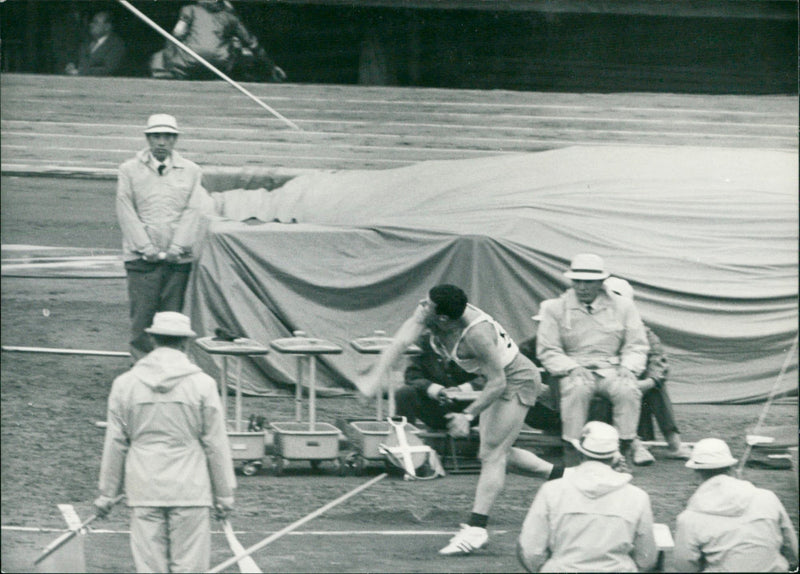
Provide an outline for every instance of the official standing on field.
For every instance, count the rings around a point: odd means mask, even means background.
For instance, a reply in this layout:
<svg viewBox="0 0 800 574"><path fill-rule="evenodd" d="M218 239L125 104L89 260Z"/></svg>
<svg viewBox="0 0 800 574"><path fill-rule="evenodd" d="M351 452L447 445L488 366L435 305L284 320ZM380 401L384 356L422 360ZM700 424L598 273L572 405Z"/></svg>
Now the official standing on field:
<svg viewBox="0 0 800 574"><path fill-rule="evenodd" d="M150 115L144 132L149 145L119 167L116 200L116 210L121 230L132 325L130 348L134 362L153 350L150 340L144 331L151 323L156 312L164 311L182 311L185 292L191 270L192 252L196 238L199 218L197 206L206 193L201 184L202 174L200 167L174 151L179 132L176 118L167 114Z"/></svg>
<svg viewBox="0 0 800 574"><path fill-rule="evenodd" d="M101 517L109 512L116 496L124 490L131 510L131 548L137 572L207 572L210 566L210 507L215 507L217 518L224 518L232 509L236 484L222 407L215 381L189 360L185 353L186 346L194 335L187 315L175 312L163 312L155 315L152 326L145 330L152 336L156 348L113 382L108 404L107 427L99 480L100 496L94 503Z"/></svg>

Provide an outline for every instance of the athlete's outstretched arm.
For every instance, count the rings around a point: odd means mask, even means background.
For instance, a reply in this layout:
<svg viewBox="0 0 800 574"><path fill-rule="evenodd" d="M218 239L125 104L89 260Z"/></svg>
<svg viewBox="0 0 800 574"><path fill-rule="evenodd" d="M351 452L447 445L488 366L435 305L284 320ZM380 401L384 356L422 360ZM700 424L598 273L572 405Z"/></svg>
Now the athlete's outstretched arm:
<svg viewBox="0 0 800 574"><path fill-rule="evenodd" d="M368 373L357 378L354 382L359 391L367 397L375 396L382 388L382 384L391 368L402 354L416 341L425 329L425 319L428 312L421 302L412 316L408 318L394 335L392 343L382 351L376 363Z"/></svg>

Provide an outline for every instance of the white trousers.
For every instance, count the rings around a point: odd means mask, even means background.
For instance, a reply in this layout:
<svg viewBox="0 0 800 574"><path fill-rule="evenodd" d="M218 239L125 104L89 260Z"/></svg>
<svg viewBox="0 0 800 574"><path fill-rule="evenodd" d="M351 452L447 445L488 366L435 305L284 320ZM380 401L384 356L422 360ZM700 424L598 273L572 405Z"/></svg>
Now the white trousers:
<svg viewBox="0 0 800 574"><path fill-rule="evenodd" d="M617 374L616 368L593 369L591 381L579 375L571 374L561 378L559 382L560 398L560 413L562 421L562 437L566 440L579 440L582 429L588 419L591 400L595 394L601 394L609 398L613 405L613 424L620 436L620 440L630 440L636 437L641 405L641 392L634 378L620 378Z"/></svg>
<svg viewBox="0 0 800 574"><path fill-rule="evenodd" d="M132 507L131 512L131 548L137 572L142 573L193 572L207 572L210 568L210 507Z"/></svg>

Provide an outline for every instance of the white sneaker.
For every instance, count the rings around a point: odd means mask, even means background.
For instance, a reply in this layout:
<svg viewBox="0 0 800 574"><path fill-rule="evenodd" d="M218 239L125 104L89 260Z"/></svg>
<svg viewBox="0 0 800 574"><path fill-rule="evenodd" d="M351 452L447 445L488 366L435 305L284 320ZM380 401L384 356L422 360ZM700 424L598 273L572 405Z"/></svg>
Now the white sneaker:
<svg viewBox="0 0 800 574"><path fill-rule="evenodd" d="M644 466L652 464L655 462L655 459L648 449L639 443L637 443L634 448L632 457L634 465L640 466Z"/></svg>
<svg viewBox="0 0 800 574"><path fill-rule="evenodd" d="M470 526L466 524L461 524L461 530L451 538L448 545L440 550L439 554L445 555L462 554L468 554L484 546L488 540L488 532L485 528Z"/></svg>

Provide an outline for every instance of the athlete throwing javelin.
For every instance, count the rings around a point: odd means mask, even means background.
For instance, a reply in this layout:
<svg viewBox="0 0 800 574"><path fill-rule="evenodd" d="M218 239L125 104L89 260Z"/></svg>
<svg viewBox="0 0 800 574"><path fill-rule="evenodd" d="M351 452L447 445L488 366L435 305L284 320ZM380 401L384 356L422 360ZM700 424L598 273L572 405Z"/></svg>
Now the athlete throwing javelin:
<svg viewBox="0 0 800 574"><path fill-rule="evenodd" d="M439 553L446 555L471 553L485 545L488 540L487 525L490 511L504 484L507 464L527 473L555 479L552 465L529 451L512 447L521 430L528 410L532 406L543 387L537 367L524 356L502 326L486 313L469 303L463 290L453 285L443 284L433 287L395 335L393 343L384 350L372 371L356 382L362 393L371 396L380 391L384 376L401 354L427 330L430 335L431 347L444 358L452 360L467 372L479 372L485 377L486 385L474 402L461 412L447 414L449 433L455 437L468 436L471 422L479 413L480 452L481 468L470 519Z"/></svg>

